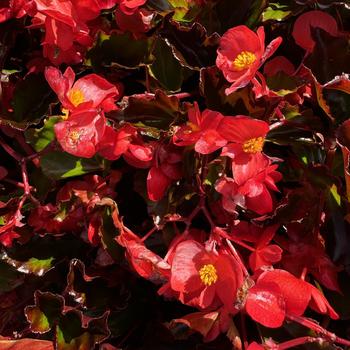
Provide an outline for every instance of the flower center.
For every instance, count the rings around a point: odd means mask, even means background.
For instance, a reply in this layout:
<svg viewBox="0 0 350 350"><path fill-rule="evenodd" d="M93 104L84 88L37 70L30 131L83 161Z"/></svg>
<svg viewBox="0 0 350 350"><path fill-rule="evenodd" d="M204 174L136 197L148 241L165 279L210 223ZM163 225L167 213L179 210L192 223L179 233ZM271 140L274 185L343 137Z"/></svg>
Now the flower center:
<svg viewBox="0 0 350 350"><path fill-rule="evenodd" d="M262 151L264 143L264 138L262 137L257 137L259 138L254 138L250 139L245 142L244 142L242 147L244 152L249 153L257 153Z"/></svg>
<svg viewBox="0 0 350 350"><path fill-rule="evenodd" d="M74 145L78 142L81 136L81 132L74 130L70 132L68 136L69 141Z"/></svg>
<svg viewBox="0 0 350 350"><path fill-rule="evenodd" d="M70 101L75 107L82 103L85 99L84 95L82 91L78 89L74 89L76 90L71 90L68 95Z"/></svg>
<svg viewBox="0 0 350 350"><path fill-rule="evenodd" d="M247 69L256 61L256 57L254 53L249 51L243 51L237 55L233 62L233 67L237 70L239 71Z"/></svg>
<svg viewBox="0 0 350 350"><path fill-rule="evenodd" d="M188 122L186 123L189 128L190 129L185 130L184 132L185 134L189 134L193 132L196 132L200 130L199 126L191 122Z"/></svg>
<svg viewBox="0 0 350 350"><path fill-rule="evenodd" d="M217 281L218 278L216 269L214 265L210 264L205 264L199 271L199 273L201 281L207 286L209 286Z"/></svg>

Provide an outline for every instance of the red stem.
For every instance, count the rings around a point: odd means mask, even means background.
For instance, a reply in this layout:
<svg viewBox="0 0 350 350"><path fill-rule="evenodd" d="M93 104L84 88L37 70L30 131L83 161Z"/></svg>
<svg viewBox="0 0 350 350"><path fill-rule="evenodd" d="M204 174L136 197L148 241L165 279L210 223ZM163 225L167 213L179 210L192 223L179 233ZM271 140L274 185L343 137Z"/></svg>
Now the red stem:
<svg viewBox="0 0 350 350"><path fill-rule="evenodd" d="M300 345L304 345L302 344L317 342L321 344L325 341L324 340L323 338L318 338L306 336L305 337L301 337L294 339L278 344L278 350L284 350Z"/></svg>
<svg viewBox="0 0 350 350"><path fill-rule="evenodd" d="M304 326L313 330L333 343L337 343L343 345L350 346L350 340L344 339L339 337L333 333L328 331L318 324L311 320L303 317L291 315L287 315L287 318L292 321L296 322Z"/></svg>
<svg viewBox="0 0 350 350"><path fill-rule="evenodd" d="M146 235L142 237L141 242L143 242L149 238L155 231L158 231L158 229L155 225L150 231L145 234Z"/></svg>
<svg viewBox="0 0 350 350"><path fill-rule="evenodd" d="M226 239L226 242L230 250L233 255L233 256L238 263L242 269L243 272L245 276L249 276L248 270L246 268L244 264L241 259L236 250L230 241L231 240Z"/></svg>
<svg viewBox="0 0 350 350"><path fill-rule="evenodd" d="M0 144L7 153L12 157L19 162L23 159L23 157L15 151L1 138L0 139Z"/></svg>
<svg viewBox="0 0 350 350"><path fill-rule="evenodd" d="M206 218L208 221L210 225L212 230L216 227L216 226L213 220L212 219L210 214L205 206L203 205L201 208L202 211L206 217Z"/></svg>
<svg viewBox="0 0 350 350"><path fill-rule="evenodd" d="M130 97L139 98L155 97L155 94L153 93L145 92L147 93L139 94L135 94L130 96ZM191 94L184 92L183 93L179 93L168 95L170 97L174 96L180 99L182 99L186 98L191 97Z"/></svg>
<svg viewBox="0 0 350 350"><path fill-rule="evenodd" d="M229 238L237 244L243 247L252 252L255 252L253 251L257 250L252 247L241 241L234 238Z"/></svg>

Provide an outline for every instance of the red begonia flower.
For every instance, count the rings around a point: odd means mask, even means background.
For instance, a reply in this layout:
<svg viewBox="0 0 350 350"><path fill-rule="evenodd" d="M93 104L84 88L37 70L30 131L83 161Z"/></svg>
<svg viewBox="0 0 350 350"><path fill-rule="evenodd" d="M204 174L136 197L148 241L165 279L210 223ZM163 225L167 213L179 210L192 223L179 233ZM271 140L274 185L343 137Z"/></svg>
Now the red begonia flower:
<svg viewBox="0 0 350 350"><path fill-rule="evenodd" d="M54 90L63 106L65 108L71 111L88 109L91 108L101 108L105 111L110 111L117 108L113 100L118 97L119 93L116 87L103 78L95 74L91 74L79 79L74 83L75 75L74 71L69 66L63 74L56 68L52 67L48 67L45 71L45 76L50 86Z"/></svg>
<svg viewBox="0 0 350 350"><path fill-rule="evenodd" d="M104 116L96 112L96 110L82 110L84 111L79 111L71 115L68 120L55 124L54 128L57 140L65 151L73 155L80 157L90 158L96 154L98 142L99 143L103 136L106 122Z"/></svg>
<svg viewBox="0 0 350 350"><path fill-rule="evenodd" d="M274 328L280 327L283 323L286 315L302 316L309 304L316 311L324 314L328 314L332 318L337 319L338 315L329 304L323 295L313 286L307 282L297 278L288 272L283 270L275 269L277 270L267 271L260 275L255 285L249 289L245 305L247 313L256 321L267 327Z"/></svg>
<svg viewBox="0 0 350 350"><path fill-rule="evenodd" d="M179 146L184 146L195 145L195 151L202 154L206 154L211 153L224 146L227 142L225 138L218 133L217 129L219 125L224 117L221 113L209 110L205 110L202 114L200 111L197 103L195 103L193 108L189 110L188 115L189 120L187 124L180 127L173 136L173 143Z"/></svg>
<svg viewBox="0 0 350 350"><path fill-rule="evenodd" d="M333 36L338 36L338 28L336 20L332 16L325 12L316 10L314 11L310 11L303 14L298 17L294 24L292 35L295 41L299 46L303 48L308 52L312 52L315 45L315 43L311 33L311 28L320 28L327 32Z"/></svg>
<svg viewBox="0 0 350 350"><path fill-rule="evenodd" d="M254 77L256 72L259 68L277 49L282 41L281 36L275 39L265 48L265 33L263 27L258 27L257 34L244 25L241 25L230 29L222 36L217 53L216 65L223 73L227 81L233 84L225 90L226 96L238 89L246 86Z"/></svg>
<svg viewBox="0 0 350 350"><path fill-rule="evenodd" d="M244 164L251 160L253 156L261 154L266 136L269 130L269 126L266 122L245 116L238 116L234 117L224 117L221 121L217 129L218 133L230 143L224 147L221 156L228 156L233 159L233 162L239 164Z"/></svg>
<svg viewBox="0 0 350 350"><path fill-rule="evenodd" d="M262 215L272 211L273 207L273 199L270 190L279 191L274 182L281 180L282 176L279 172L276 171L277 165L271 165L271 164L267 157L260 153L253 157L250 162L243 164L232 163L232 168L234 179L226 178L219 179L215 187L217 191L223 195L223 207L230 212L234 212L236 205L246 208Z"/></svg>
<svg viewBox="0 0 350 350"><path fill-rule="evenodd" d="M170 285L173 290L179 293L179 298L182 303L204 309L223 305L228 310L233 310L237 291L243 280L241 269L233 258L227 254L223 252L218 253L206 250L202 244L192 240L186 240L177 245L171 264L171 272Z"/></svg>

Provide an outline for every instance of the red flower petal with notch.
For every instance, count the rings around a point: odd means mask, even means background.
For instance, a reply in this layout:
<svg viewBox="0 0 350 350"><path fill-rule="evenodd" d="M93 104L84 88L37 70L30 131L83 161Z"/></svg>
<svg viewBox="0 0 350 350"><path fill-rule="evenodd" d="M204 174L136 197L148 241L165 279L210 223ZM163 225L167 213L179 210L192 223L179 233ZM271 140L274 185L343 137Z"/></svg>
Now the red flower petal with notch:
<svg viewBox="0 0 350 350"><path fill-rule="evenodd" d="M50 86L57 95L64 108L65 108L71 111L83 110L93 108L100 108L107 112L113 110L118 109L114 103L114 99L119 97L119 90L105 79L95 74L90 74L78 79L74 84L75 74L74 72L69 66L66 70L63 75L56 67L48 67L45 71L45 76Z"/></svg>
<svg viewBox="0 0 350 350"><path fill-rule="evenodd" d="M57 123L54 127L56 137L61 146L66 152L79 157L90 158L94 156L97 150L97 146L104 134L106 121L104 115L94 110L85 110L83 111L79 111L71 115L69 119L65 121Z"/></svg>
<svg viewBox="0 0 350 350"><path fill-rule="evenodd" d="M221 70L227 81L233 84L225 90L226 95L228 95L240 88L245 87L254 77L256 72L260 67L278 48L282 41L281 37L274 39L265 49L265 33L263 27L259 27L256 34L245 25L241 25L230 29L222 36L217 53L216 65Z"/></svg>
<svg viewBox="0 0 350 350"><path fill-rule="evenodd" d="M299 46L303 48L308 52L312 52L315 45L315 41L312 37L311 28L318 28L322 29L328 33L333 36L338 36L338 26L336 20L332 16L325 12L316 10L307 12L298 17L294 24L292 35L295 41Z"/></svg>

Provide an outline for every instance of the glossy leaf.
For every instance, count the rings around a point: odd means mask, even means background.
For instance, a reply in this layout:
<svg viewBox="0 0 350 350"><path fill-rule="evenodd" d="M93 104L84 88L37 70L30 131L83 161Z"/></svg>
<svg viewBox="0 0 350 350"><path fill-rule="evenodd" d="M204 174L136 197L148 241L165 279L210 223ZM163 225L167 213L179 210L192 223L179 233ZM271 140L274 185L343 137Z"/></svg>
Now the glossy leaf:
<svg viewBox="0 0 350 350"><path fill-rule="evenodd" d="M103 169L103 165L95 158L90 159L80 158L71 155L63 152L54 151L44 154L41 158L41 166L46 175L52 178L57 180L66 178L73 177L85 174L98 171Z"/></svg>

